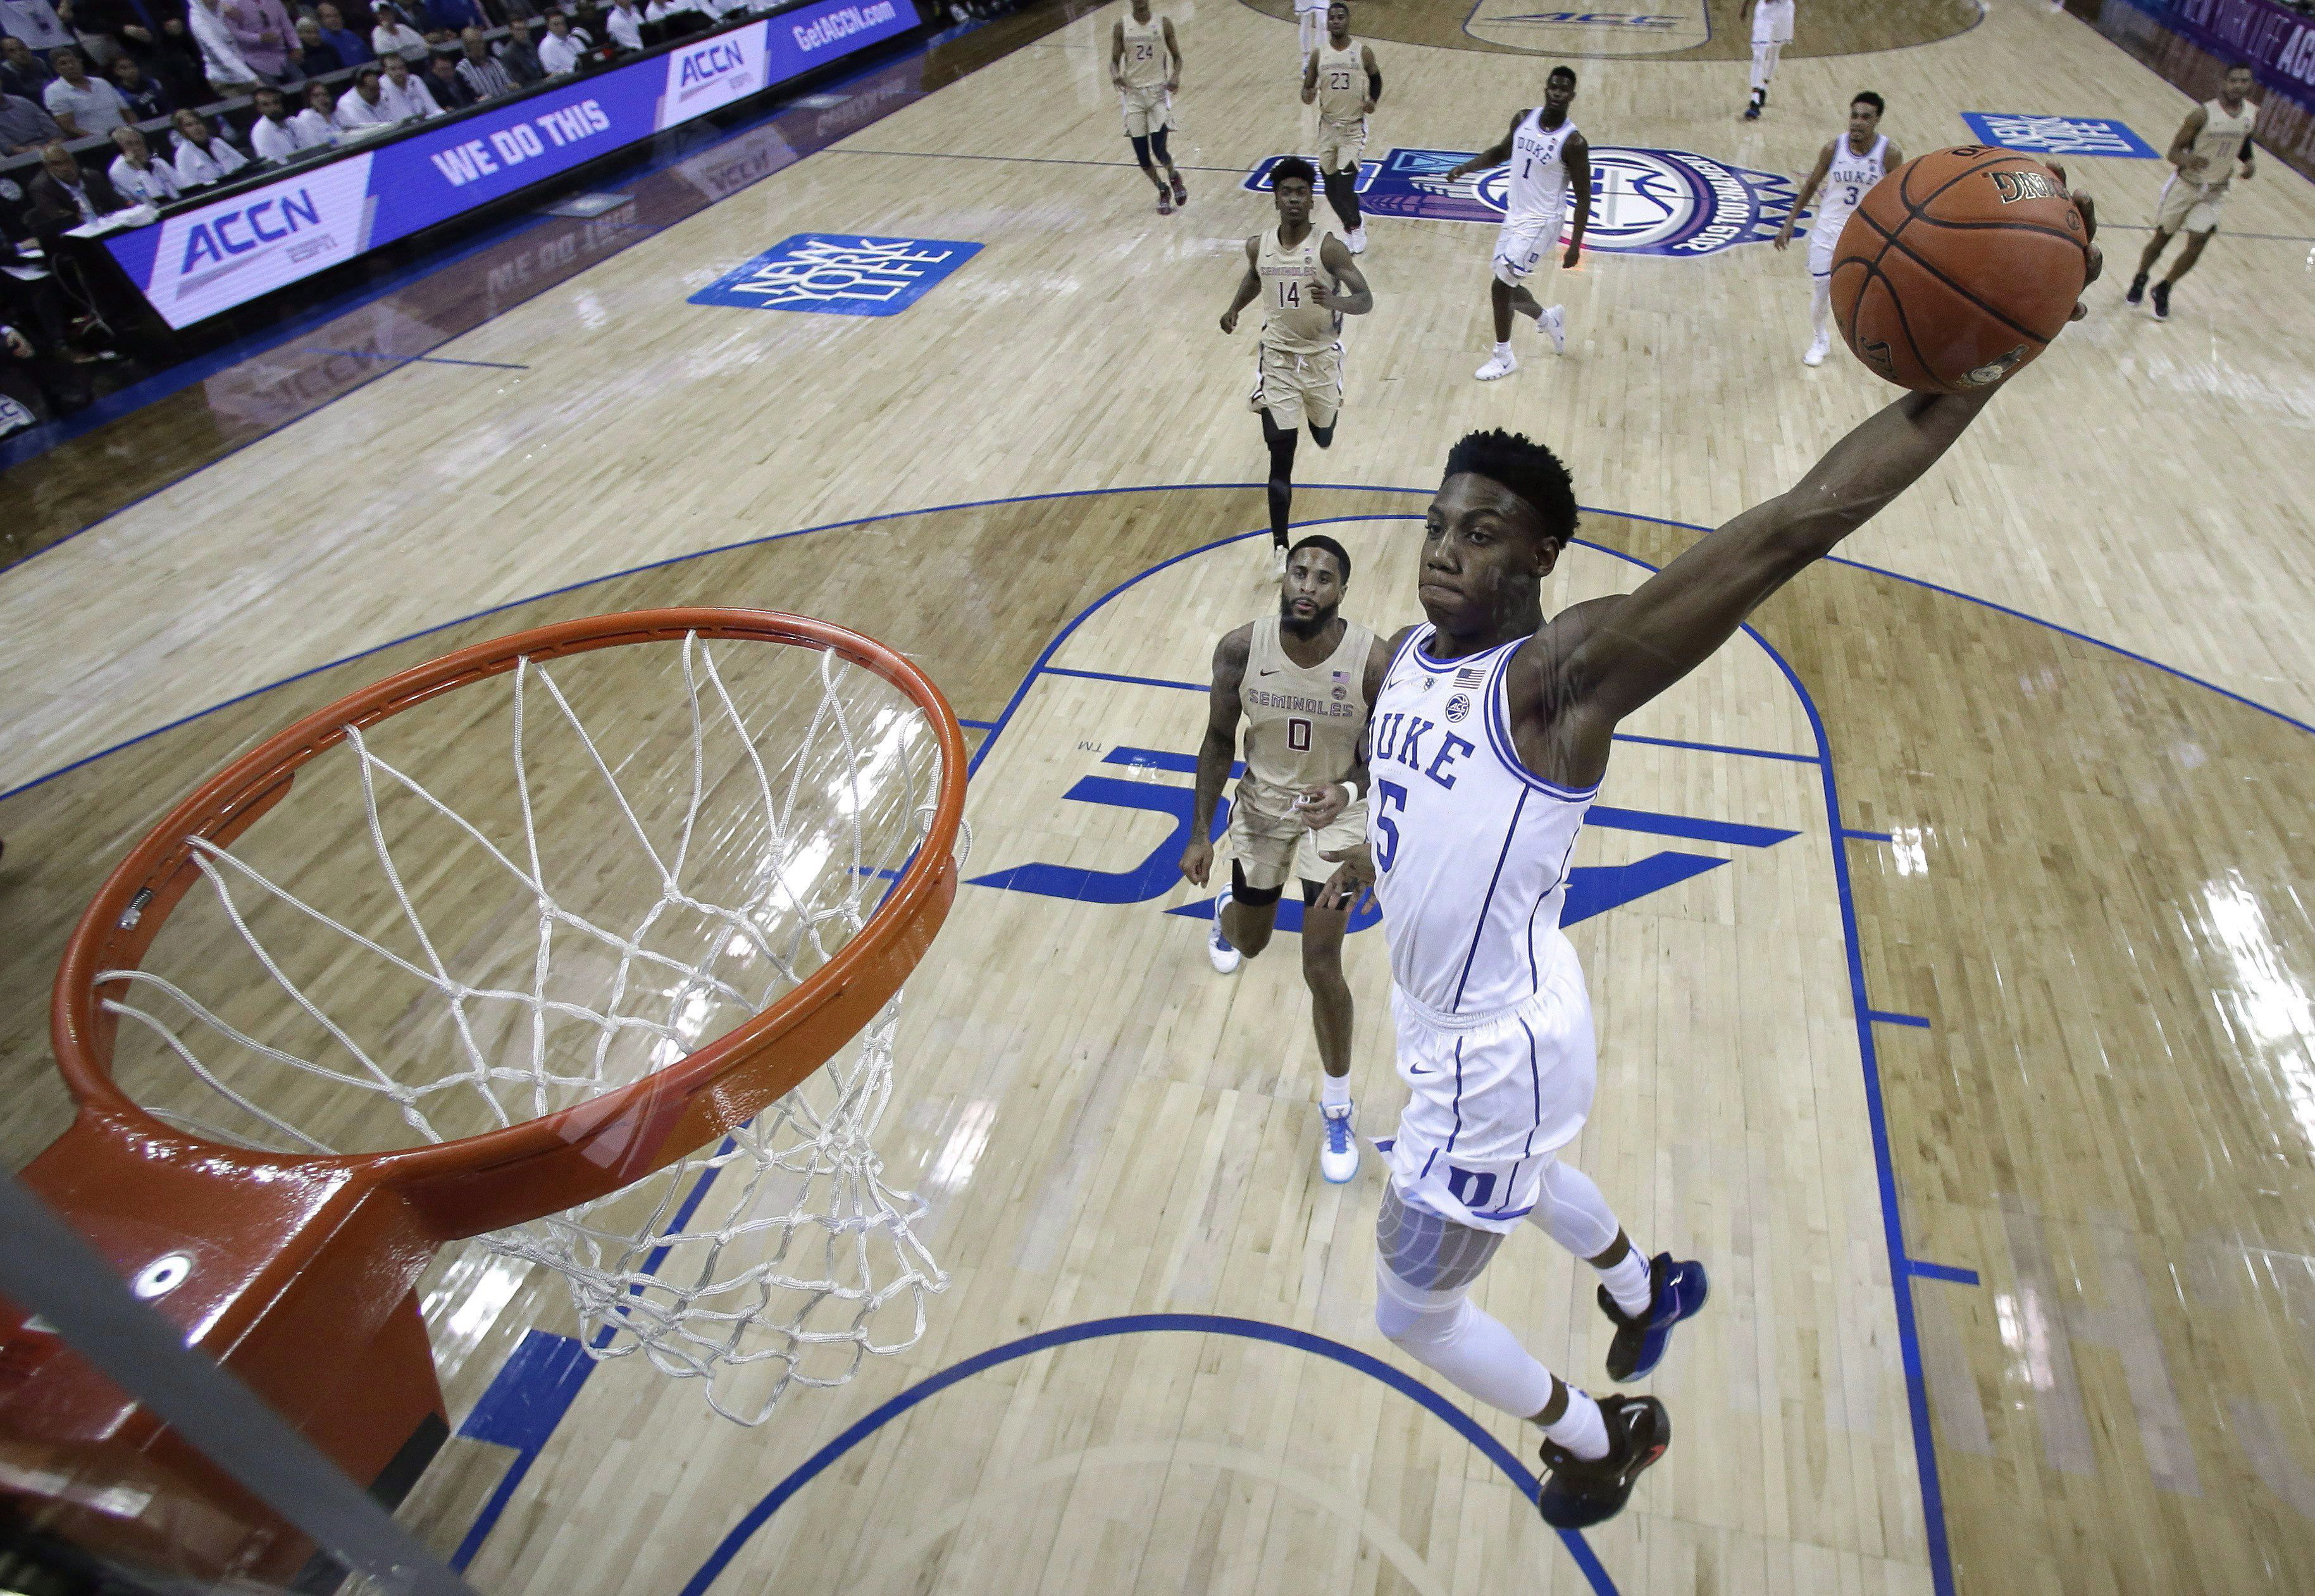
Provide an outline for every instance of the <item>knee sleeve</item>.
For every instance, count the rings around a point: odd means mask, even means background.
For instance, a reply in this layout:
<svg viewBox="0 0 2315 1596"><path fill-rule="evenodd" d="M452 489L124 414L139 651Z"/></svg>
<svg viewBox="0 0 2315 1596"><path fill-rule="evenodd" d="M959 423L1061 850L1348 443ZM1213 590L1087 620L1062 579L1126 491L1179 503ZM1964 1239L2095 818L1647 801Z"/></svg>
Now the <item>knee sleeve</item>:
<svg viewBox="0 0 2315 1596"><path fill-rule="evenodd" d="M1444 1290L1426 1290L1408 1284L1378 1260L1377 1328L1397 1347L1473 1396L1517 1417L1530 1417L1543 1410L1552 1397L1554 1377L1524 1348L1506 1327L1468 1300L1468 1283Z"/></svg>
<svg viewBox="0 0 2315 1596"><path fill-rule="evenodd" d="M1528 1217L1530 1222L1545 1230L1553 1239L1577 1257L1588 1260L1609 1248L1622 1227L1594 1183L1579 1170L1555 1158L1545 1169L1538 1202Z"/></svg>
<svg viewBox="0 0 2315 1596"><path fill-rule="evenodd" d="M1330 204L1345 226L1357 226L1359 218L1359 208L1356 195L1358 167L1354 162L1348 170L1326 173L1323 176L1324 186Z"/></svg>
<svg viewBox="0 0 2315 1596"><path fill-rule="evenodd" d="M1154 131L1149 137L1149 146L1159 162L1170 164L1169 144L1170 129L1162 128Z"/></svg>
<svg viewBox="0 0 2315 1596"><path fill-rule="evenodd" d="M1271 472L1273 478L1289 476L1295 456L1299 435L1296 430L1279 429L1265 410L1262 414L1266 443L1271 458Z"/></svg>
<svg viewBox="0 0 2315 1596"><path fill-rule="evenodd" d="M1284 883L1266 889L1254 887L1248 884L1240 863L1235 860L1232 864L1232 896L1235 901L1245 907L1258 909L1275 905L1282 896Z"/></svg>
<svg viewBox="0 0 2315 1596"><path fill-rule="evenodd" d="M1142 167L1146 169L1152 167L1150 137L1143 136L1129 136L1137 162Z"/></svg>
<svg viewBox="0 0 2315 1596"><path fill-rule="evenodd" d="M1307 423L1314 442L1321 448L1330 448L1335 430L1334 426L1320 427L1314 422Z"/></svg>

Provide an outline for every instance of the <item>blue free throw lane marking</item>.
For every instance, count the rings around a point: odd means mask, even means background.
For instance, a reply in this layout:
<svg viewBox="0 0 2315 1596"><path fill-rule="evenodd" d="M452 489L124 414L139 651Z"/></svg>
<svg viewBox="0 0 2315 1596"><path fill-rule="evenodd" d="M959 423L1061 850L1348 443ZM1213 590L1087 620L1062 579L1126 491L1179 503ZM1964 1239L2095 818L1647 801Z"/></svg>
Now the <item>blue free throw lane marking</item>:
<svg viewBox="0 0 2315 1596"><path fill-rule="evenodd" d="M1866 1010L1866 1018L1874 1024L1886 1024L1915 1028L1929 1029L1931 1024L1927 1017L1878 1010Z"/></svg>
<svg viewBox="0 0 2315 1596"><path fill-rule="evenodd" d="M1890 832L1843 828L1839 834L1845 838L1856 840L1867 840L1883 843L1891 843L1894 839Z"/></svg>
<svg viewBox="0 0 2315 1596"><path fill-rule="evenodd" d="M1040 1332L975 1354L905 1390L862 1417L783 1479L736 1523L681 1590L680 1596L702 1596L758 1530L802 1490L887 1423L970 1377L1004 1363L1073 1343L1131 1334L1177 1333L1232 1335L1277 1344L1331 1360L1381 1381L1441 1419L1478 1450L1531 1503L1540 1485L1535 1476L1481 1424L1424 1384L1364 1352L1306 1332L1253 1319L1199 1314L1140 1314L1100 1319ZM1597 1596L1616 1596L1616 1586L1579 1532L1559 1531L1561 1539Z"/></svg>
<svg viewBox="0 0 2315 1596"><path fill-rule="evenodd" d="M1081 669L1046 665L1042 670L1047 674L1133 685L1200 692L1209 692L1211 684Z"/></svg>
<svg viewBox="0 0 2315 1596"><path fill-rule="evenodd" d="M1962 1267L1932 1263L1917 1259L1908 1260L1907 1269L1915 1277L1937 1280L1974 1286L1982 1284L1977 1271Z"/></svg>

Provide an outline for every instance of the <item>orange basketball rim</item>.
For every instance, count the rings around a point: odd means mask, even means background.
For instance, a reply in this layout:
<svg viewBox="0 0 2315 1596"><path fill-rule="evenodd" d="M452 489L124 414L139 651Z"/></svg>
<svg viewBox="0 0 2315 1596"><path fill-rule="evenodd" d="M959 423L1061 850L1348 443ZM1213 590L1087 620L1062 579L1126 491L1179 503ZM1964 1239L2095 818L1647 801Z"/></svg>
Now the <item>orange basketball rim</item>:
<svg viewBox="0 0 2315 1596"><path fill-rule="evenodd" d="M231 1370L363 1485L415 1472L446 1432L442 1401L413 1286L441 1245L537 1219L616 1192L753 1119L833 1056L896 994L943 924L955 892L967 755L955 715L935 684L899 652L847 629L795 615L688 607L565 621L466 648L393 676L308 715L235 760L173 809L111 873L73 931L53 991L52 1042L78 1115L21 1178L111 1258L137 1294L182 1328L189 1343ZM941 766L931 823L913 857L868 921L815 971L750 1020L652 1074L543 1117L459 1139L379 1154L306 1156L255 1151L189 1136L132 1102L111 1075L116 1025L99 972L137 968L168 915L197 879L194 838L225 847L289 793L300 768L348 736L425 701L533 661L689 636L827 651L883 678L917 705L935 730ZM0 1301L0 1492L57 1480L96 1456L129 1476L191 1480L203 1501L137 1514L52 1490L38 1492L100 1540L191 1569L287 1577L311 1550L38 1322Z"/></svg>

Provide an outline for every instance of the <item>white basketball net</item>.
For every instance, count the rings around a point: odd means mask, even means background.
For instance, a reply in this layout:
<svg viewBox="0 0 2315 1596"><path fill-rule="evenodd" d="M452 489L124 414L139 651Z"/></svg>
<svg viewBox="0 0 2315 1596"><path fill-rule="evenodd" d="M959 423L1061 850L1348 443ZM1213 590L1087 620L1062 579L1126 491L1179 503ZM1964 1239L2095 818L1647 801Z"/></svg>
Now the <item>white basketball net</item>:
<svg viewBox="0 0 2315 1596"><path fill-rule="evenodd" d="M228 850L200 843L195 860L222 914L271 983L264 1019L222 973L203 996L153 965L101 974L129 988L105 1007L144 1026L212 1095L264 1130L220 1130L193 1114L147 1105L192 1129L249 1144L332 1153L331 1111L294 1118L280 1104L363 1095L430 1143L537 1116L626 1085L768 1007L859 932L930 826L940 758L921 709L887 683L830 652L754 643L722 646L783 657L785 699L748 708L726 684L726 661L694 634L679 644L684 717L620 702L617 728L658 743L607 754L548 669L528 659L503 676L445 696L461 701L508 683L512 783L498 778L483 822L461 813L375 745L411 713L346 734L368 838L341 820L332 870L361 869L367 888L333 893L368 913L335 912L242 856L271 816ZM701 1379L715 1411L743 1424L762 1423L791 1387L842 1385L867 1355L904 1352L923 1334L926 1295L948 1282L916 1232L925 1204L886 1185L874 1136L891 1093L897 996L848 1049L753 1122L633 1187L484 1239L489 1247L563 1274L593 1357L643 1353L665 1373ZM497 934L429 923L483 896L499 902ZM572 905L612 878L637 887L622 903ZM281 852L305 865L316 852L310 838ZM350 965L372 971L350 999ZM687 772L668 757L688 742ZM173 934L197 892L163 930Z"/></svg>

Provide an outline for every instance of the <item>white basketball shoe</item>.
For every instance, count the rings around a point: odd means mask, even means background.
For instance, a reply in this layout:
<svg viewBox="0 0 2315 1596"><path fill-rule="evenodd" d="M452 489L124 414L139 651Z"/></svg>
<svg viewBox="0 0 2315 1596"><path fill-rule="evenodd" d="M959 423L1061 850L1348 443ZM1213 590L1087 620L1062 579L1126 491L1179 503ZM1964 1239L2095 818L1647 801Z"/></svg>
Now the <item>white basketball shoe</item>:
<svg viewBox="0 0 2315 1596"><path fill-rule="evenodd" d="M1353 1104L1344 1103L1338 1110L1322 1106L1322 1139L1319 1156L1320 1175L1329 1184L1344 1184L1355 1178L1361 1160L1353 1128Z"/></svg>
<svg viewBox="0 0 2315 1596"><path fill-rule="evenodd" d="M1351 230L1345 239L1346 246L1352 254L1356 255L1363 254L1368 247L1365 229L1362 224L1359 226Z"/></svg>
<svg viewBox="0 0 2315 1596"><path fill-rule="evenodd" d="M1208 951L1211 963L1218 973L1226 975L1235 973L1242 963L1242 953L1228 941L1224 933L1222 918L1223 911L1232 902L1232 892L1225 888L1215 900L1213 917L1208 935Z"/></svg>
<svg viewBox="0 0 2315 1596"><path fill-rule="evenodd" d="M1556 305L1545 307L1538 319L1539 327L1550 340L1557 353L1564 355L1566 343L1566 324L1563 306Z"/></svg>
<svg viewBox="0 0 2315 1596"><path fill-rule="evenodd" d="M1812 342L1803 357L1803 364L1812 368L1820 367L1828 356L1830 348L1829 337L1820 336Z"/></svg>
<svg viewBox="0 0 2315 1596"><path fill-rule="evenodd" d="M1511 374L1517 368L1518 363L1514 355L1506 350L1495 355L1475 373L1477 379L1484 382L1497 380Z"/></svg>

